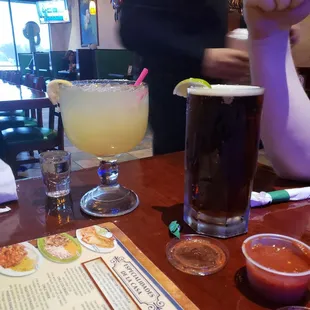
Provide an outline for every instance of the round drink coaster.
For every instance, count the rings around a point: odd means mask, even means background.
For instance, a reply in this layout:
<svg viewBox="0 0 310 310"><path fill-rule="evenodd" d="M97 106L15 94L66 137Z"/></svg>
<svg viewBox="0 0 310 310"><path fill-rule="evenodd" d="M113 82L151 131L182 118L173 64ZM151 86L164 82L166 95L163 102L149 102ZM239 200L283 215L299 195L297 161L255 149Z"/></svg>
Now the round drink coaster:
<svg viewBox="0 0 310 310"><path fill-rule="evenodd" d="M229 254L227 248L220 242L214 239L205 236L188 234L186 235L181 235L180 239L174 238L166 245L166 254L169 261L174 267L183 272L194 275L199 275L203 276L213 274L221 270L227 263Z"/></svg>

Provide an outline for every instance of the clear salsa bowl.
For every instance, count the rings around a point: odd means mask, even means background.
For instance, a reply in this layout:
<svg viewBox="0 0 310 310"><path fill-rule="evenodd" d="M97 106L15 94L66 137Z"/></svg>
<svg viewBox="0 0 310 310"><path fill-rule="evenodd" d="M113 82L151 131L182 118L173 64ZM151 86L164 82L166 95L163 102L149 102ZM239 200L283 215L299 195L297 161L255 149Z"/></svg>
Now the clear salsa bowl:
<svg viewBox="0 0 310 310"><path fill-rule="evenodd" d="M293 304L301 300L307 294L310 277L310 247L306 244L296 239L287 236L275 234L259 234L250 237L245 240L242 246L242 251L246 259L247 277L252 287L261 295L267 299L277 303L285 304Z"/></svg>

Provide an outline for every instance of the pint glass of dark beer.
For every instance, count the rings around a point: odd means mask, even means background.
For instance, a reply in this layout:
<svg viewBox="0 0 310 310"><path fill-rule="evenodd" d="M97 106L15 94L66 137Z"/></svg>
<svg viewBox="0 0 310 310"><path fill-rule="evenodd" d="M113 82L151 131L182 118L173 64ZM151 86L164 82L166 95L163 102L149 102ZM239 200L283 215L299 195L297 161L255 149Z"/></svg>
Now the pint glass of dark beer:
<svg viewBox="0 0 310 310"><path fill-rule="evenodd" d="M199 233L222 238L227 238L242 234L247 232L250 207L249 203L257 162L261 115L263 100L264 89L259 87L236 85L213 85L211 89L207 88L188 88L186 140L185 161L185 186L184 219L186 223Z"/></svg>

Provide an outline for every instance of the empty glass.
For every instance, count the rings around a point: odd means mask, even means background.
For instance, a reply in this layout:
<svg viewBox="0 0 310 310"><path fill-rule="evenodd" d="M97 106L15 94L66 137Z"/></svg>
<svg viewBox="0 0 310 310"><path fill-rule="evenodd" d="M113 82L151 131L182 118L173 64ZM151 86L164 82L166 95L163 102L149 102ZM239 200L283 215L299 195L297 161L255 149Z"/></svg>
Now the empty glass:
<svg viewBox="0 0 310 310"><path fill-rule="evenodd" d="M71 161L71 155L69 152L56 150L54 151L50 151L44 152L40 154L40 160L42 176L45 187L46 195L54 198L61 197L70 194L70 183Z"/></svg>

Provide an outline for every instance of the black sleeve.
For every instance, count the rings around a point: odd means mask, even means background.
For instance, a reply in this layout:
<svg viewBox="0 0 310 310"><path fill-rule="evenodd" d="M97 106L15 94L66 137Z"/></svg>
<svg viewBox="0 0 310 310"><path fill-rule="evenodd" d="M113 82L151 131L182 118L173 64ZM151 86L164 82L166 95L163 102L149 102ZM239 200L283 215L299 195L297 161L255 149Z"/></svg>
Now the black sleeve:
<svg viewBox="0 0 310 310"><path fill-rule="evenodd" d="M68 60L64 58L62 61L62 70L69 70L69 64Z"/></svg>
<svg viewBox="0 0 310 310"><path fill-rule="evenodd" d="M240 20L240 28L244 28L247 29L247 24L246 23L243 15L241 15Z"/></svg>
<svg viewBox="0 0 310 310"><path fill-rule="evenodd" d="M135 52L144 58L150 60L154 59L154 63L167 63L173 66L181 64L185 66L194 67L199 71L203 58L205 48L223 48L225 45L225 38L227 31L227 0L195 0L195 5L187 0L153 0L143 1L149 5L136 5L141 0L126 0L122 8L120 18L120 37L125 48ZM151 7L150 2L155 3Z"/></svg>
<svg viewBox="0 0 310 310"><path fill-rule="evenodd" d="M172 56L189 57L200 61L202 59L205 47L204 44L203 36L199 34L190 35L182 33L182 31L178 29L178 25L173 24L170 20L151 18L152 16L141 15L137 16L132 12L134 14L122 15L120 29L120 36L123 44L127 49L132 50L144 57L149 56L157 56L164 53L167 56ZM139 18L139 22L135 21Z"/></svg>
<svg viewBox="0 0 310 310"><path fill-rule="evenodd" d="M173 12L168 14L160 12L147 12L134 8L125 7L121 12L120 25L120 37L124 46L128 49L133 51L145 58L150 57L154 58L163 57L182 60L192 60L200 66L201 65L205 48L215 48L220 46L224 40L227 29L223 29L226 23L221 29L217 19L214 19L218 26L209 25L201 19L199 22L194 20L189 23L186 19L187 26L184 25L184 18L178 18ZM218 31L225 32L219 34Z"/></svg>

